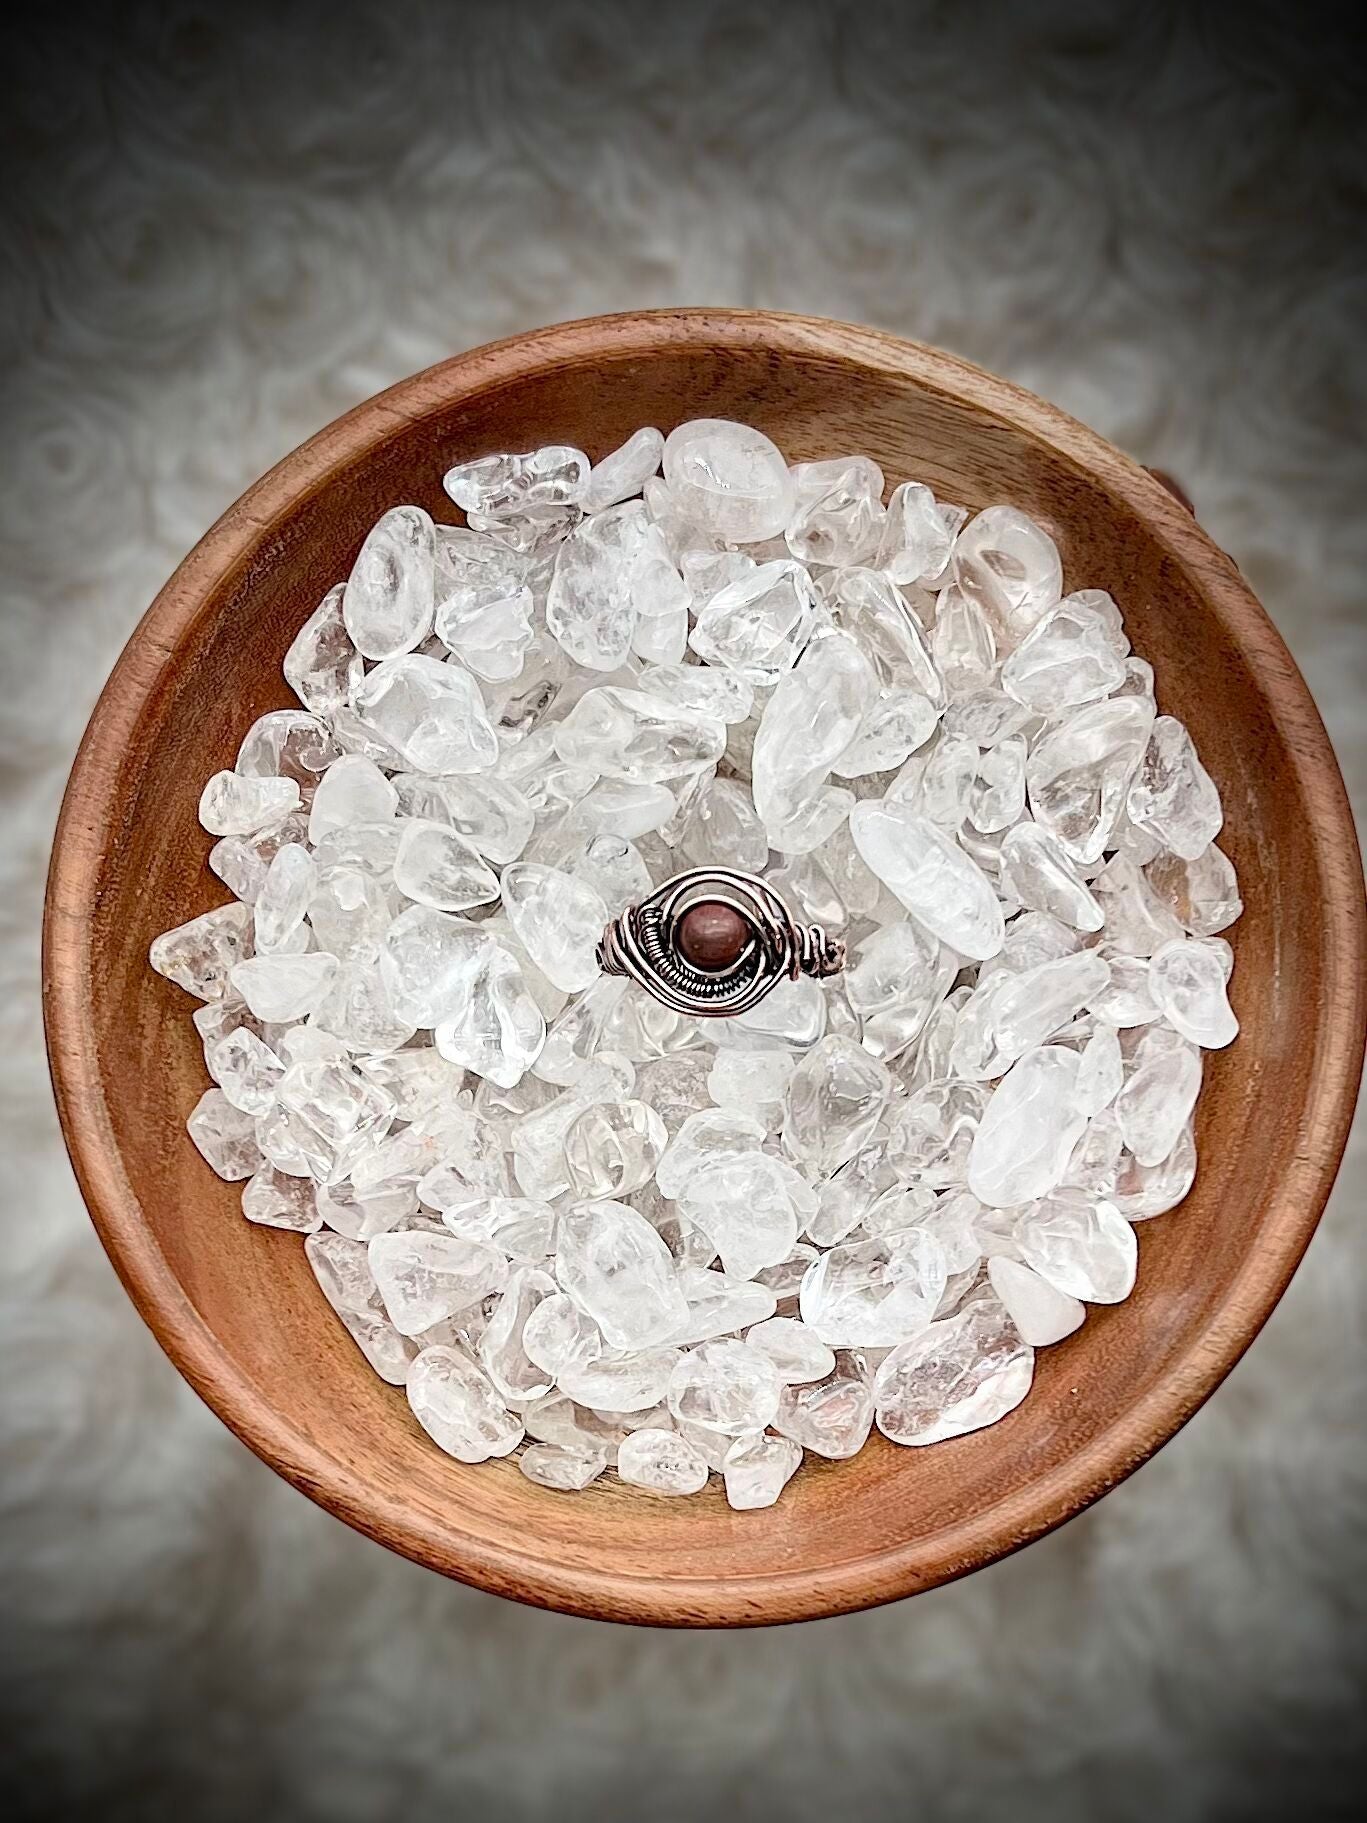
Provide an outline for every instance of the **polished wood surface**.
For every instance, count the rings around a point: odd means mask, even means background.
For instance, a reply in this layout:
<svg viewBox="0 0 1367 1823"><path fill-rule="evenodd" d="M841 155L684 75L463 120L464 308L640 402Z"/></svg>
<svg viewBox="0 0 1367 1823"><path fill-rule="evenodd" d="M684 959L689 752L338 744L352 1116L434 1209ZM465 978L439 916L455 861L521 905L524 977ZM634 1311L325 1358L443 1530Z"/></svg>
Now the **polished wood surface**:
<svg viewBox="0 0 1367 1823"><path fill-rule="evenodd" d="M52 857L45 935L45 1005L51 1066L67 1143L95 1225L129 1293L174 1363L219 1416L280 1473L345 1521L421 1563L496 1592L590 1616L681 1625L753 1624L832 1614L920 1591L993 1560L1065 1520L1133 1470L1193 1414L1259 1330L1309 1241L1340 1159L1362 1064L1363 878L1343 786L1320 719L1288 652L1234 566L1157 479L1057 410L953 357L865 329L763 313L677 310L578 322L486 347L420 374L354 410L282 462L229 511L182 564L134 634L99 701L74 767ZM470 1468L443 1457L412 1422L403 1395L376 1380L321 1300L296 1237L246 1223L238 1189L210 1176L182 1123L207 1081L186 995L146 967L153 936L223 900L194 811L203 779L231 761L253 718L290 701L280 661L300 622L348 568L370 523L389 505L413 500L452 520L439 478L453 460L562 440L600 457L637 427L705 415L757 423L796 461L855 451L874 455L892 484L912 476L971 508L1008 500L1047 523L1062 547L1068 586L1107 586L1121 603L1136 649L1155 664L1161 708L1187 720L1227 805L1225 836L1248 909L1232 933L1240 1041L1210 1059L1198 1116L1200 1175L1181 1209L1140 1227L1139 1288L1123 1306L1093 1309L1080 1333L1039 1355L1035 1386L1024 1405L991 1430L922 1451L874 1441L850 1463L808 1463L773 1510L733 1514L718 1491L670 1502L607 1481L578 1496L533 1487L509 1460Z"/></svg>

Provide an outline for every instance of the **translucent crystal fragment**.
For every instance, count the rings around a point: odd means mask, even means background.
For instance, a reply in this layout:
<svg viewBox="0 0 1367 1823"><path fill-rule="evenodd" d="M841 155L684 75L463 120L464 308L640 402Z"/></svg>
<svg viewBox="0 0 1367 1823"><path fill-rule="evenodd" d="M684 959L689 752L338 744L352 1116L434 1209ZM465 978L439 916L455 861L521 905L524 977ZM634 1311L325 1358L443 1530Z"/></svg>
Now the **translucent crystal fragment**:
<svg viewBox="0 0 1367 1823"><path fill-rule="evenodd" d="M220 1002L228 988L231 970L251 952L252 914L249 906L231 903L204 914L157 937L149 948L149 964L155 971L205 1002Z"/></svg>
<svg viewBox="0 0 1367 1823"><path fill-rule="evenodd" d="M839 777L852 778L893 769L901 765L911 753L925 744L938 726L938 712L931 702L915 690L899 688L886 691L869 707L854 738L835 762L833 769Z"/></svg>
<svg viewBox="0 0 1367 1823"><path fill-rule="evenodd" d="M242 1196L243 1213L247 1219L262 1225L308 1234L322 1228L322 1218L317 1207L314 1185L309 1179L285 1175L268 1164L261 1167L244 1185Z"/></svg>
<svg viewBox="0 0 1367 1823"><path fill-rule="evenodd" d="M745 1279L789 1256L807 1217L816 1210L816 1197L797 1172L783 1161L761 1152L745 1152L736 1157L720 1159L692 1171L677 1195L680 1214L708 1237L717 1249L726 1272Z"/></svg>
<svg viewBox="0 0 1367 1823"><path fill-rule="evenodd" d="M1149 883L1162 902L1190 935L1200 937L1216 935L1237 920L1243 909L1233 865L1213 842L1193 860L1164 851L1144 868Z"/></svg>
<svg viewBox="0 0 1367 1823"><path fill-rule="evenodd" d="M307 709L320 716L329 717L348 702L364 674L364 663L346 628L342 606L346 584L339 584L328 593L294 638L286 654L283 667L285 679Z"/></svg>
<svg viewBox="0 0 1367 1823"><path fill-rule="evenodd" d="M1206 1049L1218 1049L1229 1045L1238 1034L1238 1021L1229 1004L1226 987L1227 975L1221 956L1210 940L1179 939L1163 946L1152 958L1149 967L1149 988L1163 1015L1182 1036Z"/></svg>
<svg viewBox="0 0 1367 1823"><path fill-rule="evenodd" d="M855 1455L863 1446L873 1425L874 1403L871 1389L849 1355L839 1355L834 1373L820 1382L783 1386L773 1427L779 1434L817 1455L830 1460L845 1460Z"/></svg>
<svg viewBox="0 0 1367 1823"><path fill-rule="evenodd" d="M592 467L580 487L577 501L587 513L595 513L639 494L647 481L658 473L664 446L663 434L655 427L643 427Z"/></svg>
<svg viewBox="0 0 1367 1823"><path fill-rule="evenodd" d="M794 1068L787 1087L782 1140L788 1154L824 1177L834 1173L863 1147L876 1127L892 1092L892 1080L886 1067L847 1036L829 1035L812 1048Z"/></svg>
<svg viewBox="0 0 1367 1823"><path fill-rule="evenodd" d="M1031 809L1037 822L1054 835L1072 861L1084 865L1097 861L1105 851L1123 809L1130 783L1143 755L1153 723L1153 704L1136 697L1114 698L1071 712L1033 747L1027 763L1027 787Z"/></svg>
<svg viewBox="0 0 1367 1823"><path fill-rule="evenodd" d="M785 535L789 550L802 563L842 566L865 563L877 549L885 520L881 500L884 482L881 470L868 457L854 456L797 464L791 471L797 501Z"/></svg>
<svg viewBox="0 0 1367 1823"><path fill-rule="evenodd" d="M803 1280L800 1303L802 1321L816 1336L836 1348L891 1347L925 1327L932 1319L943 1294L948 1274L944 1250L925 1227L911 1227L869 1240L842 1242L821 1256Z"/></svg>
<svg viewBox="0 0 1367 1823"><path fill-rule="evenodd" d="M999 1255L989 1260L987 1270L989 1282L1024 1343L1033 1348L1048 1346L1075 1332L1085 1320L1085 1308L1081 1301L1059 1290L1023 1264L1004 1255Z"/></svg>
<svg viewBox="0 0 1367 1823"><path fill-rule="evenodd" d="M445 1453L462 1462L475 1463L507 1455L523 1440L524 1427L507 1409L487 1375L460 1349L439 1345L424 1349L410 1365L405 1386L410 1407L420 1426Z"/></svg>
<svg viewBox="0 0 1367 1823"><path fill-rule="evenodd" d="M1113 1203L1060 1194L1042 1201L1023 1215L1015 1237L1022 1261L1056 1289L1086 1302L1119 1303L1134 1289L1137 1261L1137 1246L1133 1229Z"/></svg>
<svg viewBox="0 0 1367 1823"><path fill-rule="evenodd" d="M671 1376L667 1395L669 1408L676 1421L734 1437L765 1428L777 1412L782 1384L769 1358L736 1339L720 1339L703 1343L681 1356Z"/></svg>
<svg viewBox="0 0 1367 1823"><path fill-rule="evenodd" d="M732 1277L726 1273L691 1265L680 1265L678 1272L678 1282L688 1304L689 1314L685 1323L672 1339L675 1345L683 1347L738 1333L749 1325L763 1322L772 1316L776 1307L776 1298L769 1288Z"/></svg>
<svg viewBox="0 0 1367 1823"><path fill-rule="evenodd" d="M1077 1085L1082 1063L1077 1053L1055 1045L1027 1051L1002 1079L991 1098L973 1140L967 1167L967 1185L981 1202L993 1207L1012 1207L1046 1195L1061 1182L1073 1148L1085 1127L1087 1116L1078 1103Z"/></svg>
<svg viewBox="0 0 1367 1823"><path fill-rule="evenodd" d="M613 508L582 522L558 548L546 605L546 625L573 661L594 671L612 671L622 664L630 651L638 614L635 586L636 560L645 526L642 509L628 505Z"/></svg>
<svg viewBox="0 0 1367 1823"><path fill-rule="evenodd" d="M590 987L600 974L595 952L609 917L601 895L587 881L550 867L520 860L504 869L501 886L503 901L515 933L536 966L552 983L570 993Z"/></svg>
<svg viewBox="0 0 1367 1823"><path fill-rule="evenodd" d="M478 1343L479 1361L499 1395L506 1400L521 1401L546 1395L552 1388L551 1378L528 1357L521 1343L527 1320L542 1301L557 1294L555 1282L545 1271L526 1265L510 1273L496 1307Z"/></svg>
<svg viewBox="0 0 1367 1823"><path fill-rule="evenodd" d="M1116 1097L1116 1111L1124 1144L1142 1166L1156 1166L1169 1156L1187 1125L1201 1087L1202 1069L1199 1052L1184 1046L1178 1049L1157 1051L1137 1058L1135 1067Z"/></svg>
<svg viewBox="0 0 1367 1823"><path fill-rule="evenodd" d="M665 1243L645 1219L625 1204L612 1200L576 1205L561 1218L555 1272L561 1287L597 1325L611 1346L633 1351L666 1342L687 1318L687 1304L675 1281L673 1260Z"/></svg>
<svg viewBox="0 0 1367 1823"><path fill-rule="evenodd" d="M432 629L435 594L435 535L431 517L421 508L409 505L393 508L378 521L365 540L346 585L342 605L345 630L358 651L372 660L386 660L414 650Z"/></svg>
<svg viewBox="0 0 1367 1823"><path fill-rule="evenodd" d="M761 564L751 572L724 586L700 608L688 643L706 663L733 670L757 686L771 685L794 666L815 628L817 611L816 590L806 570L795 561L780 559Z"/></svg>
<svg viewBox="0 0 1367 1823"><path fill-rule="evenodd" d="M203 789L199 804L199 821L204 829L214 835L250 835L280 821L300 804L300 789L295 781L279 777L245 777L233 771L222 771L213 775Z"/></svg>
<svg viewBox="0 0 1367 1823"><path fill-rule="evenodd" d="M356 825L388 822L394 817L398 802L396 790L376 764L366 756L347 754L329 767L317 786L309 812L308 839L317 848L328 834Z"/></svg>
<svg viewBox="0 0 1367 1823"><path fill-rule="evenodd" d="M571 446L551 445L527 452L495 454L456 464L443 477L444 492L464 511L497 520L527 515L532 509L565 507L577 501L591 466L583 452Z"/></svg>
<svg viewBox="0 0 1367 1823"><path fill-rule="evenodd" d="M958 536L953 553L954 578L960 590L983 609L1003 650L1014 649L1059 601L1062 591L1062 567L1056 544L1040 526L1014 507L1000 505L987 508L970 519Z"/></svg>
<svg viewBox="0 0 1367 1823"><path fill-rule="evenodd" d="M447 1059L504 1088L514 1087L537 1059L546 1036L546 1019L528 989L519 961L506 946L485 935L467 957L465 965L448 978L444 1013L432 1032L437 1051Z"/></svg>
<svg viewBox="0 0 1367 1823"><path fill-rule="evenodd" d="M257 1140L254 1117L232 1105L218 1087L204 1091L187 1121L187 1130L194 1144L214 1172L226 1181L237 1181L251 1177L261 1165L262 1155Z"/></svg>
<svg viewBox="0 0 1367 1823"><path fill-rule="evenodd" d="M902 920L881 927L856 946L846 966L845 987L849 1003L860 1022L860 1043L872 1056L886 1060L900 1056L920 1034L932 1011L941 1001L958 971L958 959L918 923Z"/></svg>
<svg viewBox="0 0 1367 1823"><path fill-rule="evenodd" d="M1144 755L1128 792L1127 807L1131 822L1155 835L1171 853L1192 862L1199 858L1218 835L1224 819L1218 791L1197 756L1190 734L1182 724L1169 716L1159 716L1154 723Z"/></svg>
<svg viewBox="0 0 1367 1823"><path fill-rule="evenodd" d="M620 1445L616 1467L619 1478L625 1483L657 1494L682 1496L697 1493L706 1486L709 1472L706 1460L692 1444L672 1430L644 1427L627 1436Z"/></svg>
<svg viewBox="0 0 1367 1823"><path fill-rule="evenodd" d="M546 1444L533 1444L520 1453L518 1464L521 1473L534 1484L558 1491L578 1491L588 1486L603 1473L608 1463L608 1450L577 1450Z"/></svg>
<svg viewBox="0 0 1367 1823"><path fill-rule="evenodd" d="M565 1156L574 1193L585 1200L613 1199L627 1194L648 1182L668 1140L667 1131L659 1113L642 1101L592 1103L578 1115L565 1136Z"/></svg>
<svg viewBox="0 0 1367 1823"><path fill-rule="evenodd" d="M753 1051L737 1049L718 1051L707 1079L708 1091L718 1108L735 1110L750 1116L766 1129L774 1129L781 1125L788 1082L795 1066L794 1055L779 1051Z"/></svg>
<svg viewBox="0 0 1367 1823"><path fill-rule="evenodd" d="M1084 933L1101 930L1104 922L1103 910L1060 842L1040 825L1027 820L1006 831L1001 850L1001 885L1025 907L1045 912Z"/></svg>
<svg viewBox="0 0 1367 1823"><path fill-rule="evenodd" d="M974 829L985 834L1006 830L1019 819L1024 809L1026 746L1021 737L1009 737L981 753L976 766L976 775L968 796L967 816Z"/></svg>
<svg viewBox="0 0 1367 1823"><path fill-rule="evenodd" d="M938 827L901 802L867 800L856 805L849 818L852 837L863 860L915 917L932 933L962 955L978 959L990 958L1001 948L1005 935L1004 919L992 884L980 868Z"/></svg>
<svg viewBox="0 0 1367 1823"><path fill-rule="evenodd" d="M782 1385L802 1384L826 1379L835 1369L835 1357L831 1348L799 1319L775 1315L754 1325L745 1336L746 1345L761 1352L769 1361Z"/></svg>
<svg viewBox="0 0 1367 1823"><path fill-rule="evenodd" d="M458 664L409 653L388 660L371 671L355 693L355 707L362 720L417 772L437 774L466 774L482 772L495 764L499 753L497 737L487 717L478 682Z"/></svg>
<svg viewBox="0 0 1367 1823"><path fill-rule="evenodd" d="M508 1263L502 1252L487 1244L446 1233L418 1230L378 1234L369 1242L369 1262L388 1317L402 1334L419 1335L444 1319L465 1311L502 1287L508 1277Z"/></svg>
<svg viewBox="0 0 1367 1823"><path fill-rule="evenodd" d="M908 481L895 488L889 500L874 563L896 584L925 583L940 576L950 557L956 528L940 507L930 489L919 483Z"/></svg>
<svg viewBox="0 0 1367 1823"><path fill-rule="evenodd" d="M755 1510L773 1506L801 1463L803 1450L796 1443L781 1437L762 1435L737 1438L725 1456L722 1470L727 1501L734 1510Z"/></svg>
<svg viewBox="0 0 1367 1823"><path fill-rule="evenodd" d="M838 632L812 641L793 670L780 679L763 711L753 750L752 783L755 808L771 835L802 812L859 730L878 689L874 671L854 640Z"/></svg>
<svg viewBox="0 0 1367 1823"><path fill-rule="evenodd" d="M272 859L255 906L255 939L258 952L272 952L287 947L298 932L313 896L316 882L316 872L312 856L303 845L291 843L280 848Z"/></svg>
<svg viewBox="0 0 1367 1823"><path fill-rule="evenodd" d="M251 958L235 965L230 974L232 985L257 1017L270 1023L284 1023L304 1017L320 1004L331 986L338 969L338 957L326 952L311 952L303 954L281 953Z"/></svg>
<svg viewBox="0 0 1367 1823"><path fill-rule="evenodd" d="M1092 703L1110 694L1124 680L1124 655L1117 655L1107 626L1097 614L1078 604L1078 598L1072 596L1041 620L1002 664L1001 688L1019 703L1042 714L1055 715L1068 708Z"/></svg>
<svg viewBox="0 0 1367 1823"><path fill-rule="evenodd" d="M499 880L479 856L449 825L412 818L405 819L394 865L394 881L405 897L421 904L453 912L490 902L499 896Z"/></svg>
<svg viewBox="0 0 1367 1823"><path fill-rule="evenodd" d="M897 1444L923 1446L978 1430L1001 1419L1024 1400L1032 1382L1034 1356L996 1296L976 1298L957 1314L934 1324L893 1349L880 1365L875 1378L876 1416L879 1430Z"/></svg>
<svg viewBox="0 0 1367 1823"><path fill-rule="evenodd" d="M781 535L792 513L797 491L785 459L772 441L754 428L727 420L697 419L678 426L666 438L662 454L663 477L681 512L716 538L729 543L755 543Z"/></svg>
<svg viewBox="0 0 1367 1823"><path fill-rule="evenodd" d="M266 1114L275 1101L277 1086L286 1069L278 1055L244 1026L225 1035L206 1050L206 1061L211 1075L235 1108L254 1117Z"/></svg>
<svg viewBox="0 0 1367 1823"><path fill-rule="evenodd" d="M1097 951L1087 950L1042 962L1015 975L994 997L992 1023L997 1047L1002 1055L1013 1060L1057 1033L1108 986L1111 966Z"/></svg>
<svg viewBox="0 0 1367 1823"><path fill-rule="evenodd" d="M669 701L646 692L605 685L584 694L554 730L555 748L564 762L609 778L639 784L658 784L683 777L719 760L726 744L725 725L712 718L676 709Z"/></svg>

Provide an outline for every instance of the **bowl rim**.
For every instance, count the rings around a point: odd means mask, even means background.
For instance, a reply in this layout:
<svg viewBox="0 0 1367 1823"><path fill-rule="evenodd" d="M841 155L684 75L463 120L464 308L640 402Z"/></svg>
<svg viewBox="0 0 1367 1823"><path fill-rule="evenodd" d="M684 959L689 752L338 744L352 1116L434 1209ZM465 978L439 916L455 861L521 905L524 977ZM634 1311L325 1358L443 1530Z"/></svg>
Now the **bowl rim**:
<svg viewBox="0 0 1367 1823"><path fill-rule="evenodd" d="M49 1065L64 1141L94 1226L130 1298L175 1366L219 1418L273 1469L345 1523L414 1561L491 1592L584 1617L670 1626L754 1625L814 1618L866 1608L945 1583L1019 1549L1083 1510L1165 1444L1224 1379L1272 1312L1309 1242L1337 1173L1358 1092L1367 1010L1366 910L1356 833L1343 780L1322 720L1285 644L1231 560L1150 472L1054 406L954 355L871 328L782 312L698 307L595 316L512 336L438 363L355 406L277 463L219 518L167 581L129 639L100 695L76 754L56 828L43 914L43 1007ZM547 1564L513 1539L492 1544L459 1531L458 1514L442 1536L391 1491L320 1450L267 1403L189 1303L146 1226L105 1113L90 992L89 841L115 820L118 763L138 718L173 663L177 639L223 571L237 568L268 536L273 519L372 440L464 394L552 367L699 344L846 360L914 382L925 391L984 411L1102 481L1140 517L1177 564L1201 570L1205 587L1268 699L1305 800L1314 807L1311 834L1329 888L1323 906L1327 1018L1297 1149L1262 1246L1243 1260L1208 1327L1124 1416L1063 1464L929 1540L904 1540L850 1564L723 1579L630 1576L580 1563Z"/></svg>

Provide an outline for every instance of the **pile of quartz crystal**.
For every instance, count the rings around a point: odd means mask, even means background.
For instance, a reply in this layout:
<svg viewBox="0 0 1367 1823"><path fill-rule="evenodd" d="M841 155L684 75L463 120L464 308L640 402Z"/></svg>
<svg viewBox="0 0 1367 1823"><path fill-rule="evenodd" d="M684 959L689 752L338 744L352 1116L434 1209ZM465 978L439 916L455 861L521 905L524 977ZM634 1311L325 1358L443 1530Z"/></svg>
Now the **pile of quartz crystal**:
<svg viewBox="0 0 1367 1823"><path fill-rule="evenodd" d="M284 665L301 707L261 716L200 800L212 867L235 898L156 941L151 964L204 1003L194 1011L212 1083L188 1119L191 1138L255 1222L299 1232L322 1294L375 1373L399 1387L434 1444L465 1463L509 1455L541 1486L579 1490L607 1472L655 1494L693 1494L717 1474L733 1507L771 1505L808 1452L851 1457L876 1427L896 1444L927 1445L995 1422L1026 1398L1035 1356L1134 1285L1137 1223L1177 1205L1193 1181L1202 1051L1233 1039L1226 929L1241 911L1215 789L1180 722L1156 712L1151 667L1130 651L1117 602L1101 587L1066 588L1048 530L1007 504L969 515L913 480L894 486L862 455L790 465L765 435L733 422L641 430L596 465L570 446L463 461L444 477L462 526L399 504L371 530L351 572L300 626ZM708 864L761 873L800 915L847 939L843 975L783 982L749 1014L708 1021L678 1015L596 965L603 924L677 871Z"/></svg>

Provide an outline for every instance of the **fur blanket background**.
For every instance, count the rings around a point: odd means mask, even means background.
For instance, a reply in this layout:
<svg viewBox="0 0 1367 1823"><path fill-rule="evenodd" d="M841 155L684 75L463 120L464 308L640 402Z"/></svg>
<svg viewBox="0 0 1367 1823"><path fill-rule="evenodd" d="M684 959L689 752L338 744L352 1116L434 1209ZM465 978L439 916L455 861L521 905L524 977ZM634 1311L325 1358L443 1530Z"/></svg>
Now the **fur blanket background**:
<svg viewBox="0 0 1367 1823"><path fill-rule="evenodd" d="M36 945L43 873L66 769L98 689L142 610L189 544L269 464L354 401L449 352L538 323L623 307L702 301L774 306L864 320L953 348L1034 388L1186 482L1212 535L1235 554L1305 668L1354 787L1367 788L1363 701L1367 369L1361 62L1303 15L1244 8L1206 26L1186 8L687 5L220 7L190 3L62 12L25 30L6 105L0 612L0 1059L5 1177L0 1316L0 1595L7 1786L25 1817L362 1819L436 1815L672 1822L722 1808L733 1818L1191 1819L1338 1815L1359 1773L1364 1587L1362 1147L1354 1149L1308 1259L1256 1347L1197 1419L1148 1467L1065 1530L964 1583L879 1612L767 1634L674 1636L549 1617L442 1582L353 1535L269 1474L182 1385L121 1293L88 1225L57 1133L42 1055Z"/></svg>

